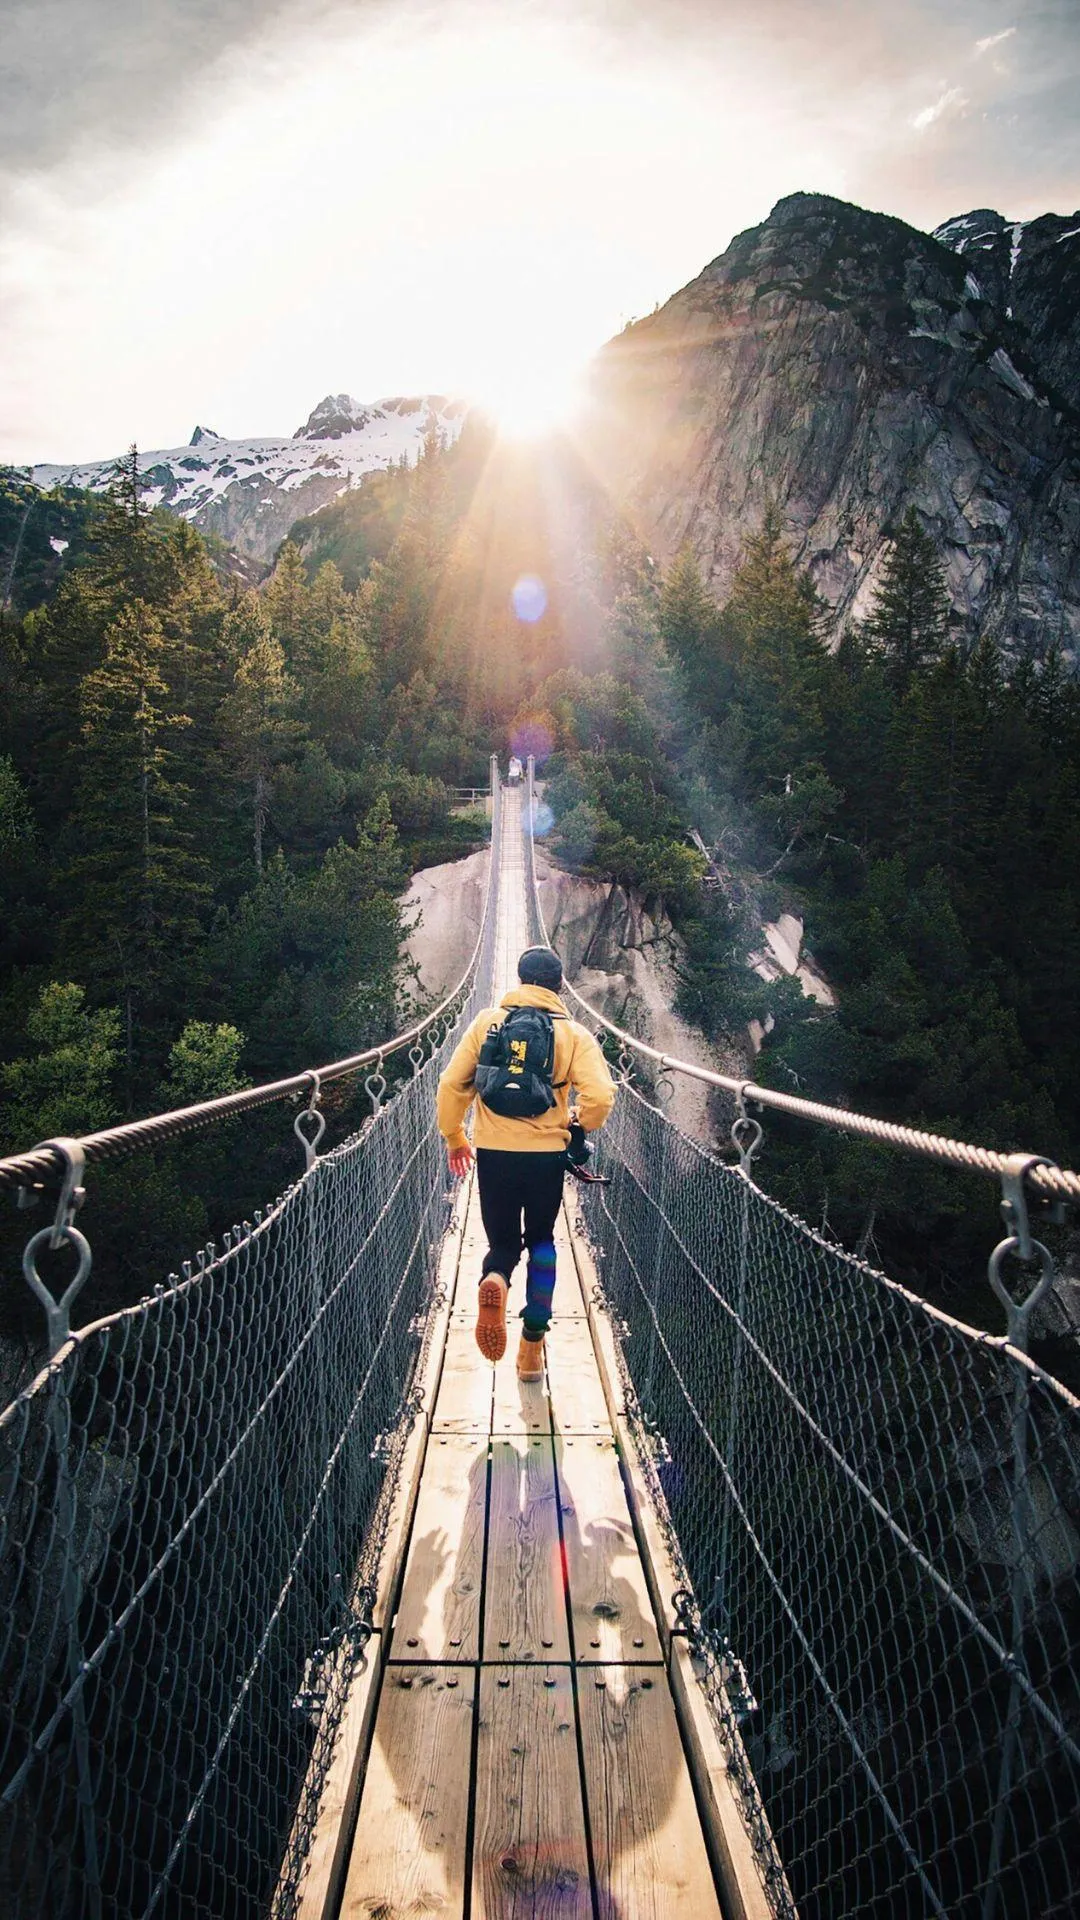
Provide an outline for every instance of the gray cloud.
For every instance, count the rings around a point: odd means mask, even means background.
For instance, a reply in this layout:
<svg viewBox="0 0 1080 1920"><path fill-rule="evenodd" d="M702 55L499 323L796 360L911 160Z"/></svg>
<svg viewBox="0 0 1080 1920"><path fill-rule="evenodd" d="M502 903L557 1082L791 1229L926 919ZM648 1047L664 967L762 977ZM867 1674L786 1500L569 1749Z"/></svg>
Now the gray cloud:
<svg viewBox="0 0 1080 1920"><path fill-rule="evenodd" d="M89 144L124 153L160 143L182 125L201 83L220 56L251 44L292 15L318 21L327 11L323 0L301 5L301 0L0 0L0 179L47 169Z"/></svg>
<svg viewBox="0 0 1080 1920"><path fill-rule="evenodd" d="M862 152L852 151L852 192L920 219L969 200L1048 201L1080 198L1080 127L1074 104L1080 90L1080 21L1075 0L945 0L725 0L522 0L534 12L592 18L598 34L627 49L684 56L695 51L721 71L736 58L782 95L796 120L808 127L852 126L880 117L883 93L894 95L895 130L874 126ZM377 8L390 16L416 13L417 0L0 0L0 185L86 153L91 169L82 189L92 195L94 153L132 161L190 130L213 97L214 66L225 56L253 56L276 33L295 35L297 50ZM438 21L454 11L450 0L428 17Z"/></svg>
<svg viewBox="0 0 1080 1920"><path fill-rule="evenodd" d="M794 125L849 130L850 196L927 225L973 205L996 204L1005 212L1072 211L1080 201L1080 7L1072 0L880 0L656 0L599 0L611 29L650 37L658 49L694 40L720 65L727 50L754 59L757 74L789 108Z"/></svg>

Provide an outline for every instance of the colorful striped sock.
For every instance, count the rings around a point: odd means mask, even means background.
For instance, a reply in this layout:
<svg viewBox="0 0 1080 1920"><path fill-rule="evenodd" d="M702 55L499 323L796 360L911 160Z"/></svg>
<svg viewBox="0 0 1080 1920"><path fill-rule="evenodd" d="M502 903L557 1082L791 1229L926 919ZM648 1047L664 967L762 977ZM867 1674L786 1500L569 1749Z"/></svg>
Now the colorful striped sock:
<svg viewBox="0 0 1080 1920"><path fill-rule="evenodd" d="M522 1318L526 1332L539 1334L545 1332L550 1321L556 1274L556 1254L553 1241L538 1242L529 1252L526 1282L526 1302Z"/></svg>

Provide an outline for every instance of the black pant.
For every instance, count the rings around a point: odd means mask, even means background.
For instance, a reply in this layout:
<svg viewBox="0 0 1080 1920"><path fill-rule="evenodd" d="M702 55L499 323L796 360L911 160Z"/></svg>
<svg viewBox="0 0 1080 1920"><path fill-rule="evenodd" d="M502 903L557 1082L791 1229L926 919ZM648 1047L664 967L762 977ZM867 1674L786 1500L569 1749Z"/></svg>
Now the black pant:
<svg viewBox="0 0 1080 1920"><path fill-rule="evenodd" d="M489 1246L481 1273L498 1272L509 1281L524 1246L529 1252L523 1325L526 1337L538 1339L548 1330L555 1276L554 1227L562 1196L565 1166L562 1152L522 1152L478 1148L476 1155L481 1215Z"/></svg>

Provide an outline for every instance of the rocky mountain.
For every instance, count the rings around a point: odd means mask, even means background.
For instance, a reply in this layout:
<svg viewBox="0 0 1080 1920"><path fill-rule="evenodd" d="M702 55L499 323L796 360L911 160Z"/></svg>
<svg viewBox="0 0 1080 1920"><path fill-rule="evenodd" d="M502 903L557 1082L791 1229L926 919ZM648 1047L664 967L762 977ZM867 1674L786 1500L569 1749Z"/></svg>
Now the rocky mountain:
<svg viewBox="0 0 1080 1920"><path fill-rule="evenodd" d="M788 197L654 314L629 326L598 358L588 440L609 491L666 561L689 540L718 596L727 594L745 535L759 526L767 498L776 499L796 553L836 612L838 627L867 608L891 532L912 504L945 553L957 633L967 640L986 630L1009 649L1042 651L1055 640L1080 656L1080 216L1011 223L990 210L951 219L933 235L822 195Z"/></svg>
<svg viewBox="0 0 1080 1920"><path fill-rule="evenodd" d="M465 411L463 403L440 396L395 397L364 405L343 394L327 396L290 438L227 439L207 427L197 426L187 447L139 454L146 485L145 501L148 506L164 505L253 559L267 561L295 521L336 499L367 471L395 465L405 456L414 464L426 435L434 429L448 443L459 433ZM113 461L98 461L75 467L41 464L31 470L32 481L43 489L65 484L101 492L108 484Z"/></svg>

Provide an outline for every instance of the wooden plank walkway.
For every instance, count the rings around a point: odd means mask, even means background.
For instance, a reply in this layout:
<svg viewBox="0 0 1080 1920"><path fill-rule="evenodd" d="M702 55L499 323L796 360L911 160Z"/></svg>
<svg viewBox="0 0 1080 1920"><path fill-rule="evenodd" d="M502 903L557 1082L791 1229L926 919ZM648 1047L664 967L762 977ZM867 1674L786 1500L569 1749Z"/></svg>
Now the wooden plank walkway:
<svg viewBox="0 0 1080 1920"><path fill-rule="evenodd" d="M495 1369L483 1361L472 1340L472 1297L482 1244L475 1191L470 1200L449 1334L340 1911L343 1920L410 1920L435 1913L449 1920L670 1920L718 1920L720 1909L680 1736L564 1217L557 1230L559 1273L546 1379L533 1387L516 1381L514 1321L506 1357Z"/></svg>
<svg viewBox="0 0 1080 1920"><path fill-rule="evenodd" d="M524 1267L514 1276L507 1356L493 1369L474 1347L475 1288L485 1244L474 1180L470 1184L416 1501L396 1604L377 1614L380 1664L355 1712L357 1766L375 1716L347 1867L337 1874L332 1836L322 1835L323 1865L302 1913L347 1920L671 1920L719 1920L721 1908L676 1713L670 1677L686 1688L681 1646L653 1605L665 1606L653 1545L646 1577L625 1490L631 1485L643 1539L651 1539L630 1460L620 1458L621 1403L616 1392L609 1333L587 1303L565 1208L557 1226L558 1279L544 1382L525 1386L516 1379L515 1359ZM528 943L518 791L507 789L494 1000L516 981L516 958ZM754 1873L729 1873L727 1840L715 1851L729 1915L764 1920L765 1902L742 1896ZM695 1778L707 1804L719 1802L732 1823L721 1759L703 1776L698 1742Z"/></svg>

